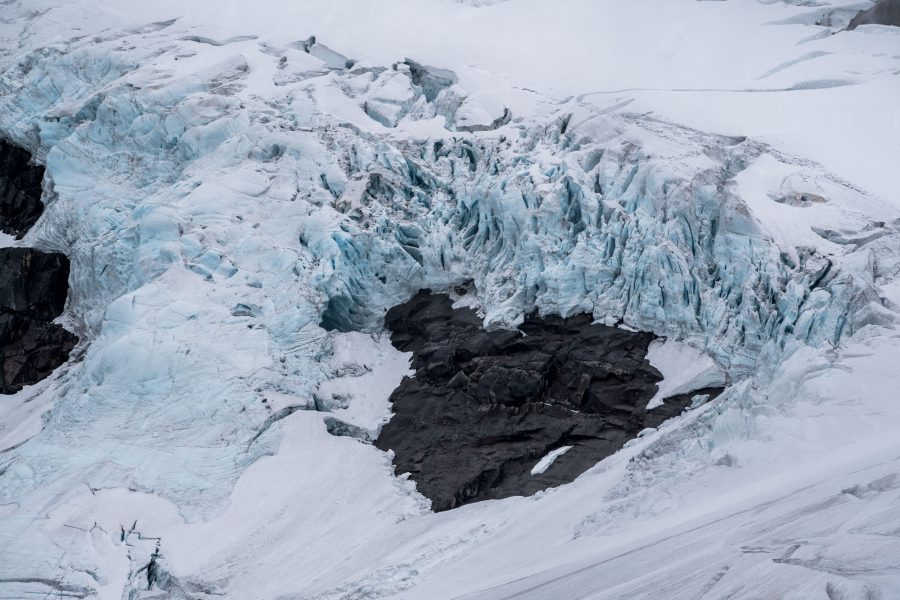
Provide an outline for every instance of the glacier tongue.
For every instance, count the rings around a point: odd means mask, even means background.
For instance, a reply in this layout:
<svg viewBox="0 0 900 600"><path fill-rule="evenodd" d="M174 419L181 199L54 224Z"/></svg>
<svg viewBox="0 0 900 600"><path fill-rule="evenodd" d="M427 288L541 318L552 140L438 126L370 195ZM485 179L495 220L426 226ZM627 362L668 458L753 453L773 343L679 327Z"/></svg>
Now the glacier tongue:
<svg viewBox="0 0 900 600"><path fill-rule="evenodd" d="M261 595L294 593L303 585L327 598L399 593L419 575L502 527L492 507L465 512L460 524L440 519L422 540L424 503L405 480L391 477L388 457L352 439L327 435L314 396L344 374L332 359L349 335L378 334L385 311L424 287L444 291L472 279L488 327L513 326L534 308L543 314L591 313L597 319L681 340L711 355L738 384L700 413L649 436L606 466L618 481L593 479L591 505L577 510L576 537L615 533L617 513L650 518L666 508L649 499L650 489L680 489L671 476L687 464L704 478L711 463L723 468L748 459L744 450L773 436L768 416L797 397L809 400L824 392L820 371L848 390L848 380L829 370L840 342L895 323L896 302L882 300L880 286L900 275L898 215L824 170L753 140L702 133L642 114L604 113L578 97L557 103L520 90L511 109L495 94L467 91L447 73L409 61L393 65L339 64L342 54L269 47L251 38L205 41L176 21L132 29L111 28L63 41L31 40L23 51L1 56L0 132L46 161L45 211L25 241L71 257L71 291L65 320L88 344L84 359L34 396L47 410L39 427L29 415L30 438L3 448L0 457L0 547L26 549L0 562L0 583L11 596L55 592L116 598L175 582L183 595L254 594L247 572L278 581L265 557L291 552L300 559L332 561L314 582L274 582ZM761 162L782 171L775 198L748 188L740 175ZM403 549L362 566L345 564L356 550L369 557L400 521ZM803 195L819 196L839 217L842 229L824 227ZM773 224L773 210L787 210L802 228L801 242ZM370 498L371 504L327 505L330 490L342 498ZM357 415L367 429L384 417L368 406ZM293 543L334 536L334 548ZM11 24L37 18L16 4ZM466 529L468 542L447 541L453 526ZM527 502L512 501L518 519L527 520ZM299 538L282 538L275 527L295 527ZM215 543L198 551L192 541L206 536ZM566 504L557 493L533 501ZM372 530L367 542L356 540L359 527Z"/></svg>

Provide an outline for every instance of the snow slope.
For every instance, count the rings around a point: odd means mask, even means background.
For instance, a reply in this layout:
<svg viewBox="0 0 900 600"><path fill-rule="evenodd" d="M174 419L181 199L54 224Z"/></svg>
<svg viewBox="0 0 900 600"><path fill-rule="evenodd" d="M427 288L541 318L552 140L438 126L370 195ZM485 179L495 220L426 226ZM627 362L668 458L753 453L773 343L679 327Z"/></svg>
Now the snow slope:
<svg viewBox="0 0 900 600"><path fill-rule="evenodd" d="M328 3L15 0L4 5L0 31L0 133L32 151L47 165L46 213L22 244L67 252L72 262L70 299L64 320L83 340L78 357L48 380L3 400L0 420L0 597L341 598L890 598L900 594L898 488L896 326L900 272L900 118L897 111L900 29L874 26L839 33L858 5L839 1L814 7L776 2L513 0L482 6L439 0L350 0ZM708 374L713 360L734 384L718 399L648 433L574 482L530 498L486 502L435 515L409 482L392 474L389 457L356 438L373 435L388 416L387 396L407 367L380 331L382 312L423 286L446 290L471 278L488 324L514 324L530 309L562 314L589 311L599 320L650 330L684 346L659 364L678 365L689 352ZM661 387L679 389L675 369Z"/></svg>

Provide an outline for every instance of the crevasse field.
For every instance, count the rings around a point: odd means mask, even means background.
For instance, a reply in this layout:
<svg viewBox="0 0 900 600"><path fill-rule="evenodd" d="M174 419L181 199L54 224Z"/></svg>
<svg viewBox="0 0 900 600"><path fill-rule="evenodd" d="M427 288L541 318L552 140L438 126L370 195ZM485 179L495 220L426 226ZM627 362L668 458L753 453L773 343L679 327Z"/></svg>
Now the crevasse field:
<svg viewBox="0 0 900 600"><path fill-rule="evenodd" d="M362 600L788 599L893 600L900 591L900 28L875 24L844 30L868 1L690 0L255 0L7 0L0 2L0 137L28 150L45 168L43 216L22 241L0 236L0 243L63 252L71 259L68 302L60 322L81 338L69 361L48 379L0 399L0 598ZM653 403L712 382L728 383L723 395L643 434L572 482L532 496L483 501L437 514L385 452L357 438L375 435L392 412L388 397L409 370L409 356L392 347L382 317L420 289L451 290L471 279L475 305L489 327L514 327L528 314L592 314L596 321L657 334L649 359L665 378ZM357 435L329 434L334 418Z"/></svg>

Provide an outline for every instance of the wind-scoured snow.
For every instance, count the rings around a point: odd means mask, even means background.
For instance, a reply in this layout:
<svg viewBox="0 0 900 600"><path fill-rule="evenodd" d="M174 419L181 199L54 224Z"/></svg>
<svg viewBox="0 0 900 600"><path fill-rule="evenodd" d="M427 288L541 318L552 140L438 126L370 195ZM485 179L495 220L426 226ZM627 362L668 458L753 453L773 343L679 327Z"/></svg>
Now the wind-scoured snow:
<svg viewBox="0 0 900 600"><path fill-rule="evenodd" d="M899 595L897 418L900 245L900 126L897 116L900 29L873 25L842 32L859 3L544 1L512 0L483 7L436 0L323 3L156 3L17 0L4 5L0 28L0 135L34 153L46 166L43 215L21 244L66 253L71 262L69 301L62 319L82 340L75 358L48 379L0 401L0 597L341 598L872 598ZM407 358L387 344L382 314L423 287L446 291L467 282L488 326L513 326L532 310L548 314L592 313L597 320L653 332L681 346L659 365L695 364L664 376L663 388L715 372L733 384L720 397L643 436L574 482L533 497L484 502L435 515L384 453L365 443L389 416L388 394L408 369Z"/></svg>

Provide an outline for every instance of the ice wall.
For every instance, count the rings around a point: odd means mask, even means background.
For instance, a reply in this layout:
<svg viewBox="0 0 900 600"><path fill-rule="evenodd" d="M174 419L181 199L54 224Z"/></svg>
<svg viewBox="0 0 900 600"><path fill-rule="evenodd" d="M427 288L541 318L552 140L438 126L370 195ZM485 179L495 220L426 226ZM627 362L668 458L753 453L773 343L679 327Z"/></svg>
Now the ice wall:
<svg viewBox="0 0 900 600"><path fill-rule="evenodd" d="M791 345L833 343L871 318L872 270L841 271L837 257L812 247L780 248L727 184L737 172L767 149L750 141L707 136L660 123L616 120L583 112L577 106L560 109L558 118L509 128L507 135L488 140L452 139L435 143L379 146L365 168L368 185L358 199L341 198L337 206L359 204L366 209L350 208L339 256L344 271L353 274L326 291L331 298L326 318L344 327L377 327L379 315L409 278L424 288L474 279L489 323L499 326L520 322L523 314L536 307L544 314L591 312L600 320L696 341L739 374L750 370L767 344L776 353ZM659 137L647 139L649 128ZM394 240L389 254L383 246Z"/></svg>

